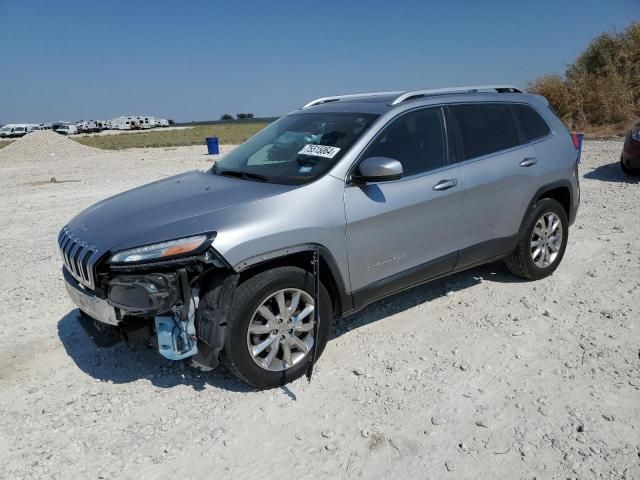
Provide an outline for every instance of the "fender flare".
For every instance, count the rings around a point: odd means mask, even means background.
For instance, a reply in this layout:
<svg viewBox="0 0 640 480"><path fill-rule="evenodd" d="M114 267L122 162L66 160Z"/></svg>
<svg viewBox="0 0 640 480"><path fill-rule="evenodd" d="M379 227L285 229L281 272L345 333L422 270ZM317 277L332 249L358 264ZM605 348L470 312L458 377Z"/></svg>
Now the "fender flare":
<svg viewBox="0 0 640 480"><path fill-rule="evenodd" d="M338 264L330 250L324 246L319 244L307 243L275 250L251 257L241 261L232 266L233 270L239 274L248 269L272 262L284 260L287 257L309 252L310 263L311 261L311 255L316 249L319 251L321 263L321 276L323 267L328 268L330 276L333 280L335 293L337 294L338 305L336 305L336 313L340 316L353 309L353 302L351 292L347 288L344 281Z"/></svg>
<svg viewBox="0 0 640 480"><path fill-rule="evenodd" d="M567 212L567 217L570 218L573 207L573 198L572 185L567 179L561 179L541 186L536 192L523 213L518 233L521 231L527 214L536 202L540 200L546 192L562 187L567 188L569 195L569 212Z"/></svg>

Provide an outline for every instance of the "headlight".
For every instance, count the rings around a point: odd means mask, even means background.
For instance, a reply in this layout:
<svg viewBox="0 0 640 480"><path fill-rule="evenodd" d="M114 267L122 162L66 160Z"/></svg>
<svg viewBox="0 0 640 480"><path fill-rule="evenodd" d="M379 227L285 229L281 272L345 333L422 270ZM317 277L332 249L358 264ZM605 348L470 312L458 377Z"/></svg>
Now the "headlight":
<svg viewBox="0 0 640 480"><path fill-rule="evenodd" d="M206 235L199 235L170 241L134 248L117 253L108 260L109 263L127 263L138 262L156 259L163 259L181 255L196 251L210 238Z"/></svg>
<svg viewBox="0 0 640 480"><path fill-rule="evenodd" d="M640 142L640 128L634 128L631 133L631 136L633 140Z"/></svg>

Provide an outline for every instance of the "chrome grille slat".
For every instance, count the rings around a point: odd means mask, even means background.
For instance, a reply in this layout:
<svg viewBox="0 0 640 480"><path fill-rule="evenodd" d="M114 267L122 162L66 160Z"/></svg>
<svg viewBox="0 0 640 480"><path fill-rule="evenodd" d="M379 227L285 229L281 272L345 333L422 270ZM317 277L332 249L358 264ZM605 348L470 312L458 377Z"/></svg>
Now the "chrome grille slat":
<svg viewBox="0 0 640 480"><path fill-rule="evenodd" d="M69 241L67 242L63 251L64 260L66 265L70 267L69 268L71 271L72 269L70 265L69 252L73 245L73 241L71 237L69 237Z"/></svg>
<svg viewBox="0 0 640 480"><path fill-rule="evenodd" d="M86 280L84 277L79 259L79 258L81 254L84 250L86 248L82 244L78 243L77 249L75 251L72 256L72 263L76 269L76 273L81 277L83 281Z"/></svg>
<svg viewBox="0 0 640 480"><path fill-rule="evenodd" d="M77 260L81 276L85 282L89 282L88 272L85 268L83 264L85 257L92 251L88 248L85 248L79 256Z"/></svg>
<svg viewBox="0 0 640 480"><path fill-rule="evenodd" d="M58 237L58 244L64 264L68 272L77 280L91 289L95 289L94 268L99 256L98 250L94 247L83 241L77 236L69 231L69 227L64 227L61 231Z"/></svg>
<svg viewBox="0 0 640 480"><path fill-rule="evenodd" d="M70 265L72 269L73 273L78 274L76 266L74 261L74 257L76 252L80 246L79 243L74 242L69 250L67 254Z"/></svg>
<svg viewBox="0 0 640 480"><path fill-rule="evenodd" d="M61 253L64 255L64 252L66 248L66 244L70 241L70 239L67 235L63 236L61 241L60 244Z"/></svg>

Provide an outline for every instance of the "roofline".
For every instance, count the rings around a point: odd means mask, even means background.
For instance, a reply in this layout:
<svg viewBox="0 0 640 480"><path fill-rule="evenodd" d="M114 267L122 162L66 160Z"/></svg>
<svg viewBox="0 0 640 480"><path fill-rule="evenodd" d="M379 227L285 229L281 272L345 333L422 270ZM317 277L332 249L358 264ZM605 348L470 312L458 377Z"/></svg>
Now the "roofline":
<svg viewBox="0 0 640 480"><path fill-rule="evenodd" d="M501 84L499 85L482 85L451 87L406 91L392 91L339 95L319 98L305 104L302 108L303 109L322 104L338 101L345 99L373 97L374 96L397 96L389 105L394 106L411 99L435 95L439 95L451 93L473 93L486 92L509 93L523 93L521 89L512 85Z"/></svg>
<svg viewBox="0 0 640 480"><path fill-rule="evenodd" d="M434 95L438 95L452 93L478 93L482 92L499 93L523 93L520 89L511 85L477 85L473 86L450 87L431 89L409 91L405 92L392 101L390 105L394 106L412 98L417 98Z"/></svg>

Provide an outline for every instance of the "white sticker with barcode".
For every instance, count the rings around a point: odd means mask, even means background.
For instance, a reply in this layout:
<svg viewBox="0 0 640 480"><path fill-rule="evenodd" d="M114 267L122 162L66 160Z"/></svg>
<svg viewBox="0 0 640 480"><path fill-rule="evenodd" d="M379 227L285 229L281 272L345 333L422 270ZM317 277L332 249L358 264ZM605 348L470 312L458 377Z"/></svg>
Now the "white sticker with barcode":
<svg viewBox="0 0 640 480"><path fill-rule="evenodd" d="M300 155L305 155L321 157L332 159L341 149L337 147L320 145L311 144L307 144L297 153Z"/></svg>

